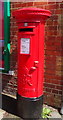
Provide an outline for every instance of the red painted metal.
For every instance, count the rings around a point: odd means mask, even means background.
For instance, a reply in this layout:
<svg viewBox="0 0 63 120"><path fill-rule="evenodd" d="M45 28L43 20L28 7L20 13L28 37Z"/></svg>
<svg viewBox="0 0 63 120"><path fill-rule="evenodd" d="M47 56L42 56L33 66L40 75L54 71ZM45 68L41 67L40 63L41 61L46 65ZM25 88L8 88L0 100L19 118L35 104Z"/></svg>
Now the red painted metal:
<svg viewBox="0 0 63 120"><path fill-rule="evenodd" d="M23 97L32 98L39 97L43 95L43 89L44 73L44 27L46 19L50 16L51 16L51 12L47 10L35 8L22 8L24 9L17 10L13 12L13 16L16 18L18 25L18 94Z"/></svg>

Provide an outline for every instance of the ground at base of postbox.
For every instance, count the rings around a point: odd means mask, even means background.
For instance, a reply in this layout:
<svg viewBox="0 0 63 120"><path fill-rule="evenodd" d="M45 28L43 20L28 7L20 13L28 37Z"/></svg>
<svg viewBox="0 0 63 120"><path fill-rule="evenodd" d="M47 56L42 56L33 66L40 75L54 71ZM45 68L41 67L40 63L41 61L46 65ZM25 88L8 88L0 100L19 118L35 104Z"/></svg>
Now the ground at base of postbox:
<svg viewBox="0 0 63 120"><path fill-rule="evenodd" d="M49 117L50 118L59 118L57 119L62 120L63 118L62 119L63 116L59 113L58 109L56 109L50 106L44 104L43 107L44 108L49 109L51 111ZM5 118L6 118L6 120L9 118L11 118L11 120L14 118L20 120L24 120L20 118L19 117L5 111L1 109L0 110L0 119Z"/></svg>

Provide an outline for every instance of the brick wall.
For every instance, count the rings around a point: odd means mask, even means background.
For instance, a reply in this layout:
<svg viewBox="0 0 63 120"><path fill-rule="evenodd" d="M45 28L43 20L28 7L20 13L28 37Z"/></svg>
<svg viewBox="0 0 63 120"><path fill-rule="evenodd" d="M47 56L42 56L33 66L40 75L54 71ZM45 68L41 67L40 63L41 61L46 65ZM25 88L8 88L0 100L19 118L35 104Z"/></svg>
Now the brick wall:
<svg viewBox="0 0 63 120"><path fill-rule="evenodd" d="M24 2L12 2L11 5L11 15L10 32L11 48L10 66L10 69L14 71L14 76L10 76L6 75L3 76L3 92L13 95L15 95L17 90L17 27L15 19L13 19L12 15L12 11L20 8L27 7L34 7L46 9L50 10L52 12L52 16L47 20L45 27L45 38L44 47L45 45L44 52L44 103L46 103L53 106L58 107L60 107L61 103L62 92L63 80L63 51L63 46L62 48L63 43L62 38L63 40L63 22L62 24L63 16L62 17L63 9L63 2Z"/></svg>

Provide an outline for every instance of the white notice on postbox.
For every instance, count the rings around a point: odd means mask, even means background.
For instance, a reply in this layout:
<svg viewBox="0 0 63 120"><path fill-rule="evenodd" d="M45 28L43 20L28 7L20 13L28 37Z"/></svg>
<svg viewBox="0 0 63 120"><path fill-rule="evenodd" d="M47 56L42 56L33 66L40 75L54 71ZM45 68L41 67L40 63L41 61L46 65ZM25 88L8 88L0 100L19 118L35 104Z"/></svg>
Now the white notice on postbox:
<svg viewBox="0 0 63 120"><path fill-rule="evenodd" d="M21 39L20 43L21 41L20 46L20 53L23 54L30 54L30 38L21 38Z"/></svg>

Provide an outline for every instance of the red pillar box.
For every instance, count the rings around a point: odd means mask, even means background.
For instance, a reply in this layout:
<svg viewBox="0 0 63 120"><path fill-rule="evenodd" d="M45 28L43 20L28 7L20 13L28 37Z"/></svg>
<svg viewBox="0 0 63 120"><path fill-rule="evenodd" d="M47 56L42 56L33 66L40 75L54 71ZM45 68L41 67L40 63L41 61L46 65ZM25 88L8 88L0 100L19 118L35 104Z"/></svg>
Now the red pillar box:
<svg viewBox="0 0 63 120"><path fill-rule="evenodd" d="M19 116L25 118L40 118L41 114L42 107L43 101L43 89L44 71L44 27L46 19L51 16L51 12L47 10L36 8L22 8L24 9L20 9L13 12L13 15L16 19L18 26L18 108Z"/></svg>

